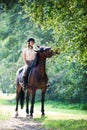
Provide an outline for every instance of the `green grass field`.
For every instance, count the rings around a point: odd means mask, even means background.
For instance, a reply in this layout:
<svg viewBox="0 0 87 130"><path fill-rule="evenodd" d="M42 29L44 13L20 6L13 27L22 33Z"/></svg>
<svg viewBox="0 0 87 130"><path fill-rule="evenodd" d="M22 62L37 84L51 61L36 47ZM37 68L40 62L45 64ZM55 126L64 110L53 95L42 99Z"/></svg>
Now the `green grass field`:
<svg viewBox="0 0 87 130"><path fill-rule="evenodd" d="M42 123L44 128L46 128L50 130L87 130L87 110L81 110L80 104L69 104L57 102L50 101L46 101L45 104L45 108L46 116L44 117L40 117L40 115L36 114L38 115L34 116L34 120L38 122L41 122ZM6 95L2 96L0 94L0 106L15 106L15 96L11 95L7 96ZM0 110L0 120L8 120L10 117L10 113L1 114L3 113ZM35 105L35 111L40 111L40 102L36 102Z"/></svg>

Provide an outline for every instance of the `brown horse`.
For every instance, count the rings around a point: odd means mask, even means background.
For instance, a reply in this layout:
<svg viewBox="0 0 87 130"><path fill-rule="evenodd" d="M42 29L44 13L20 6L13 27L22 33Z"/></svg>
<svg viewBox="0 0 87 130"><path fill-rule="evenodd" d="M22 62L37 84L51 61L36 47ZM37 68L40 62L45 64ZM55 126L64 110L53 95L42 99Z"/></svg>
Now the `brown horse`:
<svg viewBox="0 0 87 130"><path fill-rule="evenodd" d="M33 117L34 102L35 98L35 94L37 89L41 89L42 94L41 101L41 109L42 115L45 115L44 110L44 103L45 95L47 87L48 78L46 72L46 58L48 58L53 57L51 56L55 53L50 49L52 48L41 48L40 51L37 51L38 57L38 61L37 65L32 68L28 78L28 82L26 88L26 112L28 117L29 113L29 107L28 109L29 102L29 98L30 94L32 94L31 105L30 112L30 116ZM16 83L16 110L15 108L16 112L16 118L18 115L18 103L20 99L21 108L23 108L24 101L25 95L24 97L25 91L23 91L22 86L19 80L20 76L19 71L17 74L16 80L17 78Z"/></svg>

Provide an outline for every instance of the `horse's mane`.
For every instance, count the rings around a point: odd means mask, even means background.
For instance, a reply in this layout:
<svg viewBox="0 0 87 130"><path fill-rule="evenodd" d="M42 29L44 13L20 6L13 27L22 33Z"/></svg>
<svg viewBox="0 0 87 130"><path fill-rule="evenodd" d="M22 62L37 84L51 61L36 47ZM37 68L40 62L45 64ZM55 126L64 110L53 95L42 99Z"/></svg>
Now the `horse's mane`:
<svg viewBox="0 0 87 130"><path fill-rule="evenodd" d="M43 52L43 47L39 48L37 49L39 50L33 50L37 52L35 60L33 62L33 67L36 67L38 65L39 59L39 52Z"/></svg>
<svg viewBox="0 0 87 130"><path fill-rule="evenodd" d="M36 67L38 65L39 57L39 53L37 52L35 60L33 62L33 67Z"/></svg>

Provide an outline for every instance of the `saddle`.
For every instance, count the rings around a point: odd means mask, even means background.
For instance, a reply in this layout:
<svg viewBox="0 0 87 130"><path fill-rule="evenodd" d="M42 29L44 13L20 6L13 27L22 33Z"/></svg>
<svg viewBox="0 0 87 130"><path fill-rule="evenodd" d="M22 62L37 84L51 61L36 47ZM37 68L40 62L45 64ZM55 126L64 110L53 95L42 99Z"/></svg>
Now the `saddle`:
<svg viewBox="0 0 87 130"><path fill-rule="evenodd" d="M19 81L22 85L23 83L23 73L24 67L21 67L19 70ZM30 76L30 74L32 70L32 68L30 66L27 71L26 80L27 81Z"/></svg>

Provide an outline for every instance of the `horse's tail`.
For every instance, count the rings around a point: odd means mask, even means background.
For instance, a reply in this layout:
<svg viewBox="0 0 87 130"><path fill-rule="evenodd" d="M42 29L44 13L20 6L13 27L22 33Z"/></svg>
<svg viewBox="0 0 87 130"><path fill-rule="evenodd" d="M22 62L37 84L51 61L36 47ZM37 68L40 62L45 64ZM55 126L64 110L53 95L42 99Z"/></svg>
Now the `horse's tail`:
<svg viewBox="0 0 87 130"><path fill-rule="evenodd" d="M21 109L23 109L25 97L25 93L22 89L21 87L20 96L20 101Z"/></svg>

